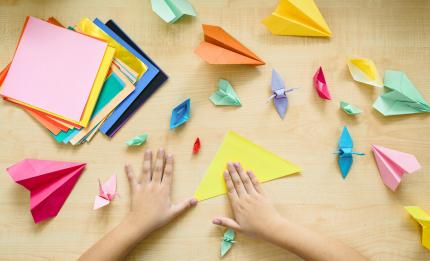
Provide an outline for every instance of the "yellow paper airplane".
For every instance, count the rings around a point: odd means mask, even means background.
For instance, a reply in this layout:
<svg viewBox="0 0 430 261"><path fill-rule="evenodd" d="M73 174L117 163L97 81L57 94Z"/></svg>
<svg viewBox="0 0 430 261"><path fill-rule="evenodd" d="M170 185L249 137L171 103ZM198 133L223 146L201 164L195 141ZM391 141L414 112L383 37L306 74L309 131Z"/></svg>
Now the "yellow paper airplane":
<svg viewBox="0 0 430 261"><path fill-rule="evenodd" d="M424 247L430 250L430 215L420 208L416 206L406 206L405 208L408 213L412 216L412 218L420 224L422 229L421 242Z"/></svg>
<svg viewBox="0 0 430 261"><path fill-rule="evenodd" d="M309 36L330 37L332 33L315 3L314 0L281 0L276 9L271 15L265 18L262 22L273 34L280 35Z"/></svg>
<svg viewBox="0 0 430 261"><path fill-rule="evenodd" d="M251 169L261 183L285 176L300 172L302 168L285 160L261 147L242 137L233 131L229 131L224 138L224 140L215 157L208 168L203 178L194 195L196 199L200 201L224 194L226 193L225 180L224 182L223 173L226 168L228 162L240 162L246 171Z"/></svg>

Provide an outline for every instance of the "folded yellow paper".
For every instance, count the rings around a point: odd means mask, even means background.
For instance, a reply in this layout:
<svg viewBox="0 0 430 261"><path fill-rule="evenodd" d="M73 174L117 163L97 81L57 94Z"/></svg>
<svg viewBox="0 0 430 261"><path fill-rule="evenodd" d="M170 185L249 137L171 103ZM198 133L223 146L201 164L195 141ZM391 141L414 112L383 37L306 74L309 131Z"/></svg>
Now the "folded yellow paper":
<svg viewBox="0 0 430 261"><path fill-rule="evenodd" d="M421 226L422 233L421 238L421 242L423 246L430 250L430 215L420 208L416 206L406 206L405 209L412 217L414 220L418 222Z"/></svg>
<svg viewBox="0 0 430 261"><path fill-rule="evenodd" d="M194 195L196 199L200 201L226 193L225 180L224 182L223 173L226 168L228 162L240 162L244 169L253 171L259 181L264 182L279 178L285 176L300 172L302 168L285 160L269 151L240 136L233 131L229 131L226 135L222 144L213 160L207 170L203 178Z"/></svg>

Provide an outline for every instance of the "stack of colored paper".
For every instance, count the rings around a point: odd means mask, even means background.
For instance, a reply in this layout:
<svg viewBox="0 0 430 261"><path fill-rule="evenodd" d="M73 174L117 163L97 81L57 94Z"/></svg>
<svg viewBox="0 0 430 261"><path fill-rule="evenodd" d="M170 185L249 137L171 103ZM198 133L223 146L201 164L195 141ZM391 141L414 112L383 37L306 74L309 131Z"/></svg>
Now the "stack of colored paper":
<svg viewBox="0 0 430 261"><path fill-rule="evenodd" d="M25 22L19 42L12 61L0 74L1 94L6 100L22 108L51 132L57 142L79 144L89 141L99 130L110 137L114 135L143 103L167 80L166 74L111 20L105 24L98 20L83 19L74 27L64 28L54 17L45 21L29 16Z"/></svg>

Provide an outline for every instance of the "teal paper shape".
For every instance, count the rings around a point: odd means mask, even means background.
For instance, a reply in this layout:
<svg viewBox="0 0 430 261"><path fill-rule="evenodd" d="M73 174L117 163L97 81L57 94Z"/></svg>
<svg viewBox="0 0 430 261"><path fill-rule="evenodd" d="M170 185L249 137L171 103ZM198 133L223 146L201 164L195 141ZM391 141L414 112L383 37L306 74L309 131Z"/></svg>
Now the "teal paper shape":
<svg viewBox="0 0 430 261"><path fill-rule="evenodd" d="M340 107L343 111L349 115L356 115L362 113L362 110L357 107L354 106L346 102L342 101L340 103Z"/></svg>
<svg viewBox="0 0 430 261"><path fill-rule="evenodd" d="M235 233L234 230L230 229L227 229L225 233L224 232L223 240L221 243L221 256L223 257L231 248L234 242L235 237Z"/></svg>
<svg viewBox="0 0 430 261"><path fill-rule="evenodd" d="M196 12L190 3L186 0L151 0L152 10L166 22L169 23L174 23L178 20L185 15L196 16Z"/></svg>
<svg viewBox="0 0 430 261"><path fill-rule="evenodd" d="M214 105L221 106L241 106L241 103L239 98L229 81L222 79L220 79L218 83L218 91L212 94L209 98Z"/></svg>
<svg viewBox="0 0 430 261"><path fill-rule="evenodd" d="M146 134L139 135L134 137L126 142L127 145L130 146L139 146L145 143L148 137L148 134L144 133Z"/></svg>

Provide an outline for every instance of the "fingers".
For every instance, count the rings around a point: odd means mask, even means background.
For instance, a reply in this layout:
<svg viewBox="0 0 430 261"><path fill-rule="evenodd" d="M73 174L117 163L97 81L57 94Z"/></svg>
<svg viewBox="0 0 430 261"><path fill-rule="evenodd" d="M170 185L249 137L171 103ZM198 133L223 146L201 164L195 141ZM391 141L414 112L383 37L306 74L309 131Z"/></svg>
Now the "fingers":
<svg viewBox="0 0 430 261"><path fill-rule="evenodd" d="M246 190L245 189L242 181L239 175L236 170L235 166L230 162L228 164L228 170L234 186L237 194L239 197L244 194L246 194Z"/></svg>
<svg viewBox="0 0 430 261"><path fill-rule="evenodd" d="M146 150L144 154L144 159L142 173L139 178L138 182L139 184L143 183L147 183L151 181L152 177L152 151L150 150Z"/></svg>
<svg viewBox="0 0 430 261"><path fill-rule="evenodd" d="M213 219L212 223L216 225L222 226L228 228L230 228L236 231L240 231L240 225L234 220L230 218L224 217L217 217Z"/></svg>
<svg viewBox="0 0 430 261"><path fill-rule="evenodd" d="M125 173L129 182L130 192L132 194L134 193L134 189L137 184L137 181L134 172L132 168L129 164L126 164L125 167Z"/></svg>
<svg viewBox="0 0 430 261"><path fill-rule="evenodd" d="M234 163L234 167L235 167L237 172L238 172L241 179L244 187L248 194L256 193L256 191L252 182L251 181L250 177L245 172L240 164L241 163Z"/></svg>
<svg viewBox="0 0 430 261"><path fill-rule="evenodd" d="M162 178L165 164L165 154L164 149L160 148L157 153L155 165L153 172L152 179L152 181L161 183Z"/></svg>
<svg viewBox="0 0 430 261"><path fill-rule="evenodd" d="M254 175L252 171L247 171L247 174L251 181L255 190L259 193L264 194L264 191L260 183L257 179L255 175Z"/></svg>
<svg viewBox="0 0 430 261"><path fill-rule="evenodd" d="M183 201L184 202L174 204L172 207L174 217L175 217L183 213L187 210L196 205L198 201L194 198L189 198Z"/></svg>
<svg viewBox="0 0 430 261"><path fill-rule="evenodd" d="M226 184L227 192L228 197L231 203L233 203L238 199L238 195L235 188L232 180L230 175L228 171L224 171L224 179Z"/></svg>
<svg viewBox="0 0 430 261"><path fill-rule="evenodd" d="M163 176L162 179L162 183L169 187L170 189L172 182L173 170L173 166L174 162L173 155L169 154L166 159L166 163Z"/></svg>

